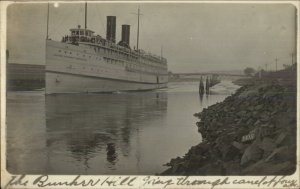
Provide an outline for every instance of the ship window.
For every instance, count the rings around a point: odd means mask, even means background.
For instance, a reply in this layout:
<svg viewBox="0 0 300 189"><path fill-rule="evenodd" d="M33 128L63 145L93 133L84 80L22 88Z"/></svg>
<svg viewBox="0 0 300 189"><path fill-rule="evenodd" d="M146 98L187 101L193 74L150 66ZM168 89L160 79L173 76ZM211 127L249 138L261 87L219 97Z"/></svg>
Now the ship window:
<svg viewBox="0 0 300 189"><path fill-rule="evenodd" d="M80 31L80 35L83 35L84 34L83 31Z"/></svg>
<svg viewBox="0 0 300 189"><path fill-rule="evenodd" d="M76 31L76 35L79 35L79 31Z"/></svg>
<svg viewBox="0 0 300 189"><path fill-rule="evenodd" d="M72 35L75 35L76 32L74 31L72 31Z"/></svg>
<svg viewBox="0 0 300 189"><path fill-rule="evenodd" d="M86 30L85 35L88 35L88 31L87 32Z"/></svg>

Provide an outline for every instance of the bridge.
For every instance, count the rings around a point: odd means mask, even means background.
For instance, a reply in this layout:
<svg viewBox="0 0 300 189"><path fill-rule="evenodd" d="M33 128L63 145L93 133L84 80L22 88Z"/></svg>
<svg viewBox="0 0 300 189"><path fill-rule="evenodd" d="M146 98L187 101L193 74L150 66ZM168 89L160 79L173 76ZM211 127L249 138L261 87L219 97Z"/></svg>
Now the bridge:
<svg viewBox="0 0 300 189"><path fill-rule="evenodd" d="M213 75L218 75L219 79L223 79L234 80L243 78L247 78L250 76L239 74L224 73L210 72L194 72L192 73L173 73L169 74L169 78L172 80L173 79L177 80L177 79L181 80L179 79L187 80L191 80L195 79L196 80L200 79L201 76L205 78L205 77L209 76L210 77Z"/></svg>

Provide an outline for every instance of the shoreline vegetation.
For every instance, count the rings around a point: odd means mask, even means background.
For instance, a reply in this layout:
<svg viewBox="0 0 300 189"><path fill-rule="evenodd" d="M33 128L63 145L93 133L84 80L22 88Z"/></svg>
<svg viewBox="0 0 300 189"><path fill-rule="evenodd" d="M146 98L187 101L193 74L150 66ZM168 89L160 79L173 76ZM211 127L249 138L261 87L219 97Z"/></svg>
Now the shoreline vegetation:
<svg viewBox="0 0 300 189"><path fill-rule="evenodd" d="M197 122L198 130L202 135L203 141L199 144L190 148L188 152L182 157L175 158L165 165L170 167L160 174L163 175L287 175L292 174L296 169L296 139L297 123L296 119L297 103L297 71L296 64L286 69L275 72L265 72L252 78L242 79L233 82L241 86L234 94L228 97L222 102L213 105L194 115L199 118L199 122Z"/></svg>

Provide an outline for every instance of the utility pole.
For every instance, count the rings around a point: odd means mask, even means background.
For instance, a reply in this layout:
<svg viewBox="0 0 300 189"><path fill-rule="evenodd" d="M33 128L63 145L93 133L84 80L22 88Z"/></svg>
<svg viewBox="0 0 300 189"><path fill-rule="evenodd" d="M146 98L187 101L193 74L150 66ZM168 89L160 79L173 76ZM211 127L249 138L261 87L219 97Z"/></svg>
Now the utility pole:
<svg viewBox="0 0 300 189"><path fill-rule="evenodd" d="M87 2L85 2L85 31L87 28Z"/></svg>
<svg viewBox="0 0 300 189"><path fill-rule="evenodd" d="M267 72L267 68L268 64L265 64L266 70Z"/></svg>
<svg viewBox="0 0 300 189"><path fill-rule="evenodd" d="M276 73L277 71L277 64L278 58L275 59L276 69Z"/></svg>
<svg viewBox="0 0 300 189"><path fill-rule="evenodd" d="M161 46L161 61L163 57L163 46Z"/></svg>
<svg viewBox="0 0 300 189"><path fill-rule="evenodd" d="M49 3L48 1L47 10L47 28L46 39L49 39L48 29L49 27Z"/></svg>
<svg viewBox="0 0 300 189"><path fill-rule="evenodd" d="M292 60L291 71L293 71L294 59L294 53L292 53Z"/></svg>

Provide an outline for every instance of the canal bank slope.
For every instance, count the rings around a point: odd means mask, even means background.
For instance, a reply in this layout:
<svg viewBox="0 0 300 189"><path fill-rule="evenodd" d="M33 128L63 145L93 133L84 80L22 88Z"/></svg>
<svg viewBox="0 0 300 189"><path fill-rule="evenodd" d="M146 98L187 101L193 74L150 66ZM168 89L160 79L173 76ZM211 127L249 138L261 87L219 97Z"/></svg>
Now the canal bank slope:
<svg viewBox="0 0 300 189"><path fill-rule="evenodd" d="M162 173L162 175L271 175L292 174L296 168L296 99L297 95L296 88L296 67L273 73L267 73L259 79L255 78L240 82L244 84L236 93L228 97L222 102L211 106L201 112L194 115L201 120L197 123L199 132L202 134L203 140L200 144L194 146L182 157L178 157L173 159L165 165L171 167Z"/></svg>

